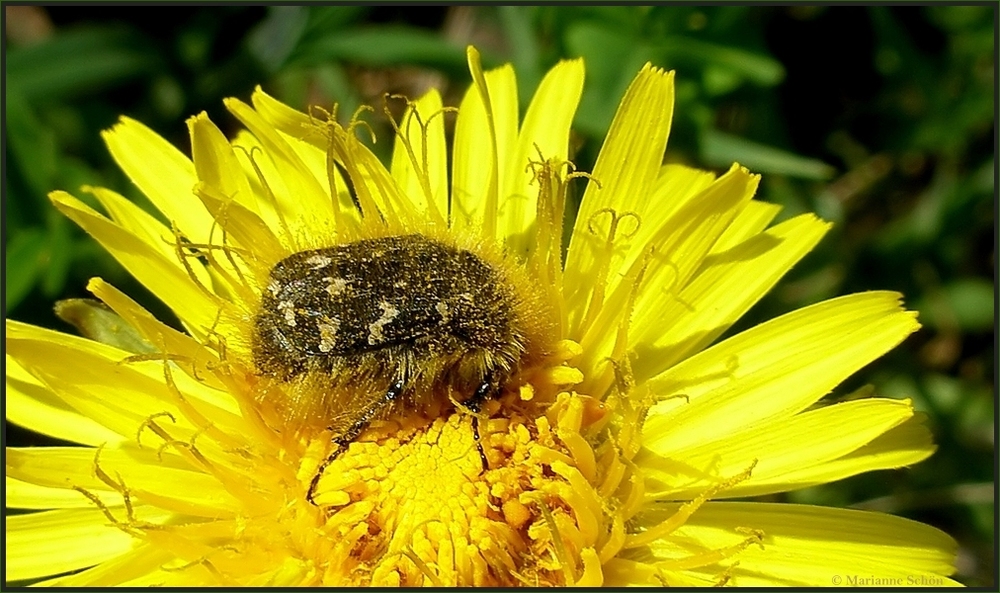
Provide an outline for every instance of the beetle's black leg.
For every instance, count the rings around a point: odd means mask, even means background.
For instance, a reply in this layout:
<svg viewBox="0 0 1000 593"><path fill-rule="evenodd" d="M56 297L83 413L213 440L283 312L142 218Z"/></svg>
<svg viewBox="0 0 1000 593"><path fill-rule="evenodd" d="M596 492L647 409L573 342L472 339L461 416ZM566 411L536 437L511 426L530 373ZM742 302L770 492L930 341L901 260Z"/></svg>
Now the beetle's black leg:
<svg viewBox="0 0 1000 593"><path fill-rule="evenodd" d="M481 458L483 471L489 469L489 464L482 445L479 424L479 417L478 415L485 400L489 398L493 389L492 382L488 376L481 384L471 398L464 402L463 406L469 410L473 416L472 423L477 449Z"/></svg>
<svg viewBox="0 0 1000 593"><path fill-rule="evenodd" d="M403 380L398 380L390 386L382 399L372 406L342 434L331 440L337 447L320 465L310 483L306 499L315 506L314 495L320 479L327 467L344 451L351 442L355 440L377 415L402 395L404 384Z"/></svg>

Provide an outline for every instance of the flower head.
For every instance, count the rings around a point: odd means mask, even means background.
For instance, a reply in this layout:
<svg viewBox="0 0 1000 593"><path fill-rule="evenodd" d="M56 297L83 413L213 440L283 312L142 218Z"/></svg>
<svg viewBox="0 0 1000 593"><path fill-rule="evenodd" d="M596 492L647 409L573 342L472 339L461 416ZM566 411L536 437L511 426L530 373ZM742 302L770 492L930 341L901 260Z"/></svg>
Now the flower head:
<svg viewBox="0 0 1000 593"><path fill-rule="evenodd" d="M802 309L715 343L824 233L829 225L807 214L771 226L777 207L754 199L758 178L736 164L722 176L662 162L673 108L673 74L645 66L626 93L592 173L577 173L567 159L569 128L584 80L582 61L563 61L547 74L520 122L514 73L510 66L484 72L470 48L473 84L458 107L449 175L443 105L435 90L411 103L399 123L391 167L387 171L362 141L368 129L358 116L346 128L322 110L299 113L257 90L250 106L234 98L225 104L247 129L229 141L204 114L190 118L191 160L134 120L124 119L104 136L116 161L170 222L165 225L109 189L85 188L108 212L104 216L64 191L51 194L55 206L89 232L177 315L185 331L172 330L102 279L91 280L89 290L119 317L118 338L102 343L7 321L9 420L82 446L7 449L7 506L38 511L7 518L7 579L70 585L832 585L871 577L902 585L950 583L955 542L934 528L883 514L797 505L726 501L820 484L867 471L905 466L927 457L934 448L907 401L867 398L826 405L817 403L847 376L893 347L919 326L894 293L849 295ZM344 321L279 295L274 269L295 254L316 249L306 260L317 270L347 252L333 248L421 235L484 264L518 313L511 323L532 340L508 342L517 357L443 346L424 356L398 339L390 358L381 340L401 310L371 294L382 315L368 326L368 352L309 367L332 348ZM263 309L280 324L315 323L307 371L275 372L260 356ZM341 294L353 278L299 275L295 290ZM567 186L575 176L587 185L571 231L563 233ZM386 369L405 358L409 377L432 377L385 393ZM474 407L467 388L499 368L506 373ZM419 309L446 325L456 301L437 300ZM298 353L300 334L278 332L277 345ZM425 295L401 277L393 284L408 301Z"/></svg>

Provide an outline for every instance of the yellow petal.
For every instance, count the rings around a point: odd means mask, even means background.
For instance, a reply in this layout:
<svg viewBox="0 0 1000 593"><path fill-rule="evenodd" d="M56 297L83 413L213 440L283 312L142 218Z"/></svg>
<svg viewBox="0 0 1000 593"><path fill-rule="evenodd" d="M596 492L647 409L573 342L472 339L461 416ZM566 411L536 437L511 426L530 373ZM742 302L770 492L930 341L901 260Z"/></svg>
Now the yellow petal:
<svg viewBox="0 0 1000 593"><path fill-rule="evenodd" d="M491 237L490 228L496 229L498 200L501 172L508 170L510 157L517 141L518 117L517 84L513 68L509 64L485 73L473 68L474 82L462 100L455 130L452 181L452 226L458 228L484 228L487 237ZM489 98L489 110L485 108L484 96Z"/></svg>
<svg viewBox="0 0 1000 593"><path fill-rule="evenodd" d="M651 242L655 249L635 306L635 315L640 317L648 310L660 308L664 298L664 291L668 294L685 286L718 239L745 205L749 202L756 190L760 176L752 175L744 168L734 165L729 171L688 202L658 230Z"/></svg>
<svg viewBox="0 0 1000 593"><path fill-rule="evenodd" d="M579 221L585 221L602 207L640 211L651 206L646 201L659 174L671 125L674 101L674 71L666 72L647 63L628 88L620 104L594 167L593 176L601 185L590 183L585 191L575 232L584 230Z"/></svg>
<svg viewBox="0 0 1000 593"><path fill-rule="evenodd" d="M536 215L539 186L534 182L530 162L553 159L561 162L568 158L570 128L578 105L584 82L583 59L561 61L547 73L540 84L527 110L520 131L515 152L503 173L500 195L499 212L502 236L508 238L507 247L510 252L523 257L533 248L533 236L528 234Z"/></svg>
<svg viewBox="0 0 1000 593"><path fill-rule="evenodd" d="M828 406L776 421L758 425L716 440L708 434L696 445L679 450L662 449L652 444L648 458L640 456L634 461L645 468L647 497L659 500L691 500L722 479L737 475L753 465L750 478L717 495L726 497L745 496L786 490L803 485L799 483L786 484L785 475L822 466L851 454L912 417L913 411L909 401L879 399L865 399ZM814 473L817 483L829 482L842 476L826 476Z"/></svg>
<svg viewBox="0 0 1000 593"><path fill-rule="evenodd" d="M157 251L168 261L176 262L177 256L174 246L176 239L173 232L133 202L113 191L99 187L83 186L83 191L91 194L99 201L113 221ZM192 258L190 269L204 286L211 286L211 276L201 263ZM179 262L174 265L182 266Z"/></svg>
<svg viewBox="0 0 1000 593"><path fill-rule="evenodd" d="M432 89L406 110L401 121L400 130L405 139L396 138L391 164L391 173L404 194L417 206L423 218L444 223L448 215L447 154L444 125L445 115L440 95L436 89Z"/></svg>
<svg viewBox="0 0 1000 593"><path fill-rule="evenodd" d="M155 448L143 449L130 446L124 449L105 447L98 456L96 449L76 447L49 447L7 448L6 473L14 478L42 486L107 490L110 486L95 475L95 459L99 459L99 467L104 474L110 476L135 497L168 511L210 518L225 517L243 507L223 487L217 478L209 474L191 470L183 460L169 449L159 452Z"/></svg>
<svg viewBox="0 0 1000 593"><path fill-rule="evenodd" d="M180 581L179 585L191 586L195 584L191 579L191 571L170 570L170 562L177 563L175 557L168 551L155 545L136 543L131 550L91 568L82 571L61 576L38 583L37 586L64 587L169 586L175 581Z"/></svg>
<svg viewBox="0 0 1000 593"><path fill-rule="evenodd" d="M664 292L658 303L652 298L645 300L647 308L635 311L630 329L630 342L637 345L637 357L633 369L639 381L654 376L710 344L740 318L780 280L782 276L815 246L831 226L808 214L784 222L726 250L708 255L703 261L701 268L675 298Z"/></svg>
<svg viewBox="0 0 1000 593"><path fill-rule="evenodd" d="M214 241L212 245L198 246L209 263L215 280L217 294L236 295L244 301L253 301L254 295L244 279L251 275L259 261L267 265L286 254L279 240L259 215L258 204L232 148L218 129L203 114L188 121L196 167L200 180L193 191L216 219L210 237Z"/></svg>
<svg viewBox="0 0 1000 593"><path fill-rule="evenodd" d="M116 125L102 134L114 159L135 184L167 218L171 223L176 225L185 236L195 243L206 243L213 219L195 197L192 190L197 180L193 163L178 150L157 134L139 122L123 116Z"/></svg>
<svg viewBox="0 0 1000 593"><path fill-rule="evenodd" d="M360 222L360 215L348 189L348 185L339 169L330 166L329 160L331 148L330 131L327 122L293 109L268 95L258 86L251 97L253 105L258 114L267 122L278 130L280 137L284 139L316 180L330 192L335 188L339 198L331 204L335 211L335 228L340 229L356 230ZM277 212L291 221L304 214L296 205L279 204ZM251 151L260 144L249 133L239 132L235 143ZM274 219L262 212L269 225L275 228L284 228L290 223L279 218ZM256 172L246 167L250 159L241 158L252 184L257 177ZM260 196L266 196L262 187L254 191ZM293 245L293 238L289 238L284 244ZM273 178L273 171L266 177Z"/></svg>
<svg viewBox="0 0 1000 593"><path fill-rule="evenodd" d="M671 122L674 98L673 89L673 72L664 72L647 64L633 81L620 104L594 168L593 177L584 194L574 227L566 262L565 290L568 302L585 301L593 280L591 275L599 255L589 230L595 217L601 209L611 208L620 215L626 212L635 212L642 218L653 205L642 206L651 194L661 166Z"/></svg>
<svg viewBox="0 0 1000 593"><path fill-rule="evenodd" d="M5 579L9 582L36 578L76 570L104 562L129 551L135 541L131 536L108 524L107 518L96 508L82 509L68 509L9 516L5 517Z"/></svg>
<svg viewBox="0 0 1000 593"><path fill-rule="evenodd" d="M286 209L291 213L288 222L292 227L292 232L315 236L329 233L329 228L322 220L332 220L334 216L328 188L321 185L311 173L310 169L278 131L248 105L236 99L229 99L224 102L228 110L243 123L263 146L263 151L254 156L266 177L268 186L279 204L279 209Z"/></svg>
<svg viewBox="0 0 1000 593"><path fill-rule="evenodd" d="M258 212L256 200L233 150L229 142L222 133L203 111L198 115L188 119L187 123L192 145L192 156L198 179L203 183L215 188L220 194L254 212Z"/></svg>
<svg viewBox="0 0 1000 593"><path fill-rule="evenodd" d="M723 252L739 244L764 230L781 210L781 205L751 200L737 216L713 245L709 253L713 254Z"/></svg>
<svg viewBox="0 0 1000 593"><path fill-rule="evenodd" d="M118 224L160 251L167 259L174 258L174 250L171 246L175 236L171 229L163 224L133 202L116 192L102 187L84 186L82 190L93 195L107 212L110 219ZM202 277L208 279L208 274L203 272Z"/></svg>
<svg viewBox="0 0 1000 593"><path fill-rule="evenodd" d="M301 112L275 99L263 91L261 87L257 85L252 96L253 107L262 118L277 129L290 136L300 138L324 152L328 147L328 138L322 133L321 129L313 115Z"/></svg>
<svg viewBox="0 0 1000 593"><path fill-rule="evenodd" d="M788 490L831 482L869 471L900 468L914 464L928 458L936 450L931 433L923 423L923 418L918 415L880 436L870 443L838 459L812 467L803 467L782 476L782 490ZM774 488L749 489L749 495L755 495L767 492L774 492Z"/></svg>
<svg viewBox="0 0 1000 593"><path fill-rule="evenodd" d="M711 172L676 164L669 164L661 167L652 193L648 198L648 206L643 206L640 216L640 221L634 235L625 247L626 254L622 257L621 264L613 266L625 270L643 253L644 249L679 210L691 201L697 198L716 181L716 175Z"/></svg>
<svg viewBox="0 0 1000 593"><path fill-rule="evenodd" d="M95 446L105 443L118 443L124 438L75 410L23 369L8 353L5 357L6 365L5 412L7 421L48 436L76 443ZM12 322L7 320L8 326Z"/></svg>
<svg viewBox="0 0 1000 593"><path fill-rule="evenodd" d="M188 373L199 376L199 384L204 384L204 388L186 390L188 396L194 396L236 415L240 413L232 395L223 391L226 387L219 382L211 371L212 367L221 363L218 357L206 347L189 336L164 324L119 290L99 278L92 278L86 288L106 304L126 322L142 334L145 339L163 352L169 352L182 358L186 364L178 365L183 369L189 369L188 364L194 364L193 370Z"/></svg>
<svg viewBox="0 0 1000 593"><path fill-rule="evenodd" d="M166 411L176 416L177 424L173 427L182 434L179 438L190 438L195 429L172 403L174 396L163 382L161 373L159 381L140 373L133 365L117 364L130 354L90 340L68 336L59 338L57 333L30 326L8 322L7 343L8 353L25 369L76 410L125 438L134 438L143 422L152 416Z"/></svg>
<svg viewBox="0 0 1000 593"><path fill-rule="evenodd" d="M78 491L72 489L43 486L17 479L7 475L5 479L5 504L7 508L18 509L33 509L38 510L60 508L81 508L94 509L94 503ZM123 506L123 501L120 493L109 490L102 490L94 489L89 492L99 498L107 507Z"/></svg>
<svg viewBox="0 0 1000 593"><path fill-rule="evenodd" d="M652 546L654 555L661 559L661 566L669 567L668 559L690 555L693 541L715 549L737 544L747 536L733 529L760 530L763 534L762 546L751 545L729 561L731 579L728 584L739 586L885 586L874 582L864 583L861 578L899 579L894 586L949 586L955 583L944 576L952 573L957 545L947 534L923 524L884 514L850 510L787 504L710 502L697 511L673 538L669 537ZM691 572L709 580L722 572L717 564ZM664 518L676 511L676 505L661 505L655 514Z"/></svg>
<svg viewBox="0 0 1000 593"><path fill-rule="evenodd" d="M217 217L218 225L226 231L225 244L220 230L217 236L215 244L218 248L206 254L215 272L220 268L231 274L235 272L233 262L242 270L251 271L247 263L268 262L279 259L288 253L281 244L278 238L256 212L220 193L216 187L200 183L196 187L195 191L207 208ZM230 243L239 248L227 256L223 251L229 248Z"/></svg>
<svg viewBox="0 0 1000 593"><path fill-rule="evenodd" d="M658 577L657 568L651 564L620 557L614 557L603 565L604 579L603 586L620 588L631 586L664 586L664 581ZM710 585L711 581L699 583L703 586Z"/></svg>
<svg viewBox="0 0 1000 593"><path fill-rule="evenodd" d="M157 248L106 218L65 192L57 191L49 195L57 208L95 238L137 279L173 310L196 336L203 336L212 325L217 315L217 306L208 295L176 261L169 259ZM194 269L203 264L191 257L188 264Z"/></svg>
<svg viewBox="0 0 1000 593"><path fill-rule="evenodd" d="M770 418L784 417L805 409L857 370L896 345L919 327L914 314L901 308L898 294L890 292L868 292L832 299L785 315L750 329L676 365L650 383L656 394L685 396L665 400L653 407L643 428L643 442L658 450L674 450L711 438L717 438Z"/></svg>
<svg viewBox="0 0 1000 593"><path fill-rule="evenodd" d="M685 286L693 273L697 270L714 243L753 195L759 178L737 165L686 203L658 230L643 249L647 251L646 266L640 285L635 267L627 271L615 271L615 266L614 247L607 238L603 238L604 275L598 272L589 281L594 285L606 284L608 292L596 315L592 314L596 303L588 303L588 314L578 321L579 327L570 329L571 337L581 333L580 343L584 348L584 357L578 364L591 370L611 356L618 330L626 315L631 313L635 324L649 318L650 311L662 309L665 300ZM629 240L627 235L619 239L619 235L628 233L615 223L628 224L628 220L607 211L601 218L601 234L615 237L615 242ZM606 383L583 382L581 389L593 393L604 393L610 374L592 373L592 377ZM628 302L634 297L634 305L630 309Z"/></svg>
<svg viewBox="0 0 1000 593"><path fill-rule="evenodd" d="M601 253L607 260L606 267L609 272L618 271L608 275L606 292L611 292L619 286L637 260L648 255L650 246L658 236L663 240L664 229L669 229L668 223L679 210L695 198L700 198L703 192L715 182L716 177L713 173L679 165L665 165L660 170L653 195L649 199L650 207L644 208L641 215L636 212L604 212L588 229L590 236L581 238L581 243L590 242L595 252L600 250L598 244L607 239L608 226L616 215L619 223L616 240L610 253ZM580 314L585 303L571 304L570 317ZM605 283L604 278L596 278L591 273L590 277L594 290L598 282ZM605 322L616 322L617 316ZM619 314L623 313L620 306L616 308ZM627 289L619 294L627 296ZM616 310L615 306L608 306L612 310ZM602 351L609 347L609 342ZM639 321L632 325L640 325Z"/></svg>

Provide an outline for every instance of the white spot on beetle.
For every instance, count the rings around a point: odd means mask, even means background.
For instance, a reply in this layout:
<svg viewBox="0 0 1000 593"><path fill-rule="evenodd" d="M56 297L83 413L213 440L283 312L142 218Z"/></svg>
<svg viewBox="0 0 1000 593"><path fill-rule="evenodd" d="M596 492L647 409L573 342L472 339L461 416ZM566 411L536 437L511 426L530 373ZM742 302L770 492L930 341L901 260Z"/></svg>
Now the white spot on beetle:
<svg viewBox="0 0 1000 593"><path fill-rule="evenodd" d="M329 265L332 261L330 257L316 254L308 258L304 261L305 264L311 266L313 270L320 269L325 267Z"/></svg>
<svg viewBox="0 0 1000 593"><path fill-rule="evenodd" d="M346 293L350 282L343 278L324 277L323 280L329 284L324 290L333 297Z"/></svg>
<svg viewBox="0 0 1000 593"><path fill-rule="evenodd" d="M295 327L296 323L294 307L294 302L290 300L278 301L277 308L278 310L283 312L286 324L290 327Z"/></svg>
<svg viewBox="0 0 1000 593"><path fill-rule="evenodd" d="M382 309L382 315L374 322L368 326L369 331L368 342L371 345L376 345L384 341L385 337L383 327L392 321L399 314L399 310L394 307L387 301L381 301L378 306Z"/></svg>
<svg viewBox="0 0 1000 593"><path fill-rule="evenodd" d="M336 343L336 338L340 325L340 320L335 317L331 318L324 316L324 321L316 323L320 333L320 342L318 347L321 353L326 353L332 351Z"/></svg>

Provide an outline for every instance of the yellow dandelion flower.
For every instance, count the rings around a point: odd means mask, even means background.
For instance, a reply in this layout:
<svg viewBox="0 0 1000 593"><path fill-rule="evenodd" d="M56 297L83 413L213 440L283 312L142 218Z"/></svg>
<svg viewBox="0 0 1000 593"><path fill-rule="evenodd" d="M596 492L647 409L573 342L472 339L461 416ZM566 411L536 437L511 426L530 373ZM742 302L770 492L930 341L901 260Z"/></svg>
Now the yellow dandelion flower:
<svg viewBox="0 0 1000 593"><path fill-rule="evenodd" d="M388 171L365 146L370 132L358 117L343 128L326 112L299 113L257 90L250 105L232 98L225 105L247 129L229 141L204 114L190 118L191 159L135 121L123 118L104 138L121 168L169 221L168 227L107 188L85 188L107 211L103 215L64 191L50 195L57 208L86 230L177 315L186 332L167 327L107 282L95 277L88 289L117 315L118 334L142 339L88 340L7 320L7 419L79 446L6 449L6 505L24 512L6 517L7 581L65 586L308 585L946 585L953 570L955 542L932 527L879 513L744 500L921 461L934 450L909 401L869 398L824 405L817 402L849 375L893 347L919 326L894 293L872 292L833 299L775 319L715 344L718 338L820 240L829 225L808 214L771 225L777 207L753 199L759 178L736 164L722 176L662 162L673 110L673 73L645 66L626 92L592 173L581 175L567 161L569 130L585 77L582 60L564 61L548 72L521 121L511 67L484 72L469 49L473 84L458 107L449 171L444 120L452 116L435 90L407 104ZM566 187L574 176L587 186L570 232L563 233Z"/></svg>

